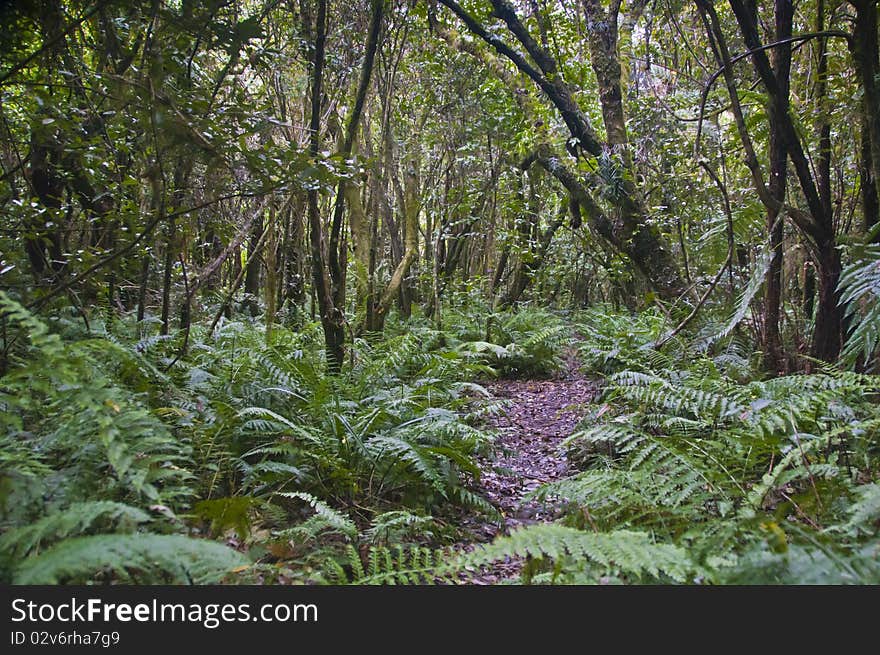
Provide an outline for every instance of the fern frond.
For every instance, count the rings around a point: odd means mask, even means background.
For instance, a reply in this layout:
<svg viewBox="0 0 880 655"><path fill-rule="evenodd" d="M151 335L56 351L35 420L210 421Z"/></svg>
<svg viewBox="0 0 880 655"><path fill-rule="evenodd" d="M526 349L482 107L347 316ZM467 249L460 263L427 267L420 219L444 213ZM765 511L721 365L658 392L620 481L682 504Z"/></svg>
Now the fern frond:
<svg viewBox="0 0 880 655"><path fill-rule="evenodd" d="M127 526L132 530L138 525L150 521L150 516L142 510L122 503L106 501L76 502L63 510L49 515L30 525L14 528L0 536L0 552L5 552L17 559L24 558L48 544L61 539L85 533L99 522L107 526L116 526L116 531Z"/></svg>
<svg viewBox="0 0 880 655"><path fill-rule="evenodd" d="M349 517L334 509L321 500L310 494L303 492L277 492L275 496L284 498L297 499L306 502L315 512L321 526L326 526L352 539L356 537L358 532L355 524Z"/></svg>
<svg viewBox="0 0 880 655"><path fill-rule="evenodd" d="M243 555L219 543L177 535L139 534L135 535L115 535L82 536L66 540L37 556L25 560L15 571L12 583L21 585L83 583L109 576L113 581L151 583L160 582L176 584L207 584L216 583L233 570L247 565L248 561Z"/></svg>
<svg viewBox="0 0 880 655"><path fill-rule="evenodd" d="M758 254L748 283L739 297L736 309L721 329L707 339L708 343L715 342L729 335L745 318L751 304L764 282L772 260L773 250L765 243Z"/></svg>
<svg viewBox="0 0 880 655"><path fill-rule="evenodd" d="M423 481L431 486L442 495L446 496L446 486L440 472L428 452L420 446L392 436L377 436L369 440L366 444L367 449L375 458L377 462L383 462L389 471L402 462L421 475Z"/></svg>
<svg viewBox="0 0 880 655"><path fill-rule="evenodd" d="M366 540L375 544L388 543L393 539L399 540L404 537L416 535L432 537L431 527L435 525L433 517L418 515L406 510L394 510L388 512L384 512L374 517L371 523L371 527L363 534Z"/></svg>
<svg viewBox="0 0 880 655"><path fill-rule="evenodd" d="M361 559L355 548L350 546L347 552L347 562L350 572L334 560L328 561L326 567L328 579L334 582L361 585L434 584L444 581L451 581L457 572L449 566L449 551L418 546L409 546L399 545L393 548L382 546L372 546L366 554L366 567L361 563Z"/></svg>
<svg viewBox="0 0 880 655"><path fill-rule="evenodd" d="M846 523L838 529L857 533L861 532L875 535L880 527L880 483L872 483L870 484L862 485L856 489L858 499L848 510L850 518Z"/></svg>
<svg viewBox="0 0 880 655"><path fill-rule="evenodd" d="M455 565L460 568L482 566L510 557L550 558L558 561L567 556L577 560L588 560L608 571L617 571L639 578L647 575L655 579L663 575L681 583L689 579L698 569L684 550L674 545L656 543L645 533L623 530L604 533L590 533L554 524L539 524L515 530L508 536L502 537L487 545L478 547L473 553L462 555Z"/></svg>

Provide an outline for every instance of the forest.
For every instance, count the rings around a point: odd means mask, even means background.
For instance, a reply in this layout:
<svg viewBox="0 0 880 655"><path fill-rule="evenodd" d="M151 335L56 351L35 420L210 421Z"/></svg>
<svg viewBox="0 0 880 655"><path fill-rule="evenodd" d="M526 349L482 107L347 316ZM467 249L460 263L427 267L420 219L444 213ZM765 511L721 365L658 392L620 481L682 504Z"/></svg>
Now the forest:
<svg viewBox="0 0 880 655"><path fill-rule="evenodd" d="M21 0L0 4L0 582L5 584L454 585L756 585L880 583L880 60L877 0Z"/></svg>

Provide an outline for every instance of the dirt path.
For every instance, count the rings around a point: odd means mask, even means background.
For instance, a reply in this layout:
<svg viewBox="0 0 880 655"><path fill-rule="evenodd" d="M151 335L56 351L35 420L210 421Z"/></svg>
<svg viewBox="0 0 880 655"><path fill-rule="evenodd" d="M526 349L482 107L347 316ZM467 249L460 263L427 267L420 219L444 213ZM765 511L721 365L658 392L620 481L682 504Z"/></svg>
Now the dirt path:
<svg viewBox="0 0 880 655"><path fill-rule="evenodd" d="M499 532L507 533L516 526L554 520L554 512L540 503L525 500L526 495L544 483L569 475L569 464L559 444L571 434L584 412L584 406L596 396L597 386L579 371L577 359L572 351L567 353L563 371L554 378L539 380L498 380L485 385L495 397L510 399L511 403L504 414L492 418L490 423L498 432L496 457L479 461L482 470L481 481L473 488L499 509L504 517L503 527L474 518L464 522L473 534L473 544L491 541ZM513 561L498 564L470 582L478 584L490 584L517 576L522 563Z"/></svg>

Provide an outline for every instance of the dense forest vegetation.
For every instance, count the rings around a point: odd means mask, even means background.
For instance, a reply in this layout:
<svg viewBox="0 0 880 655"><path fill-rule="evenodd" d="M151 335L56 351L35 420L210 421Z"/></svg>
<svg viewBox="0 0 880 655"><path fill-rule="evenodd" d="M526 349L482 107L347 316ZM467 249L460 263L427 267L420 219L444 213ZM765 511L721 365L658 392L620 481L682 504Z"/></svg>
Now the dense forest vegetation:
<svg viewBox="0 0 880 655"><path fill-rule="evenodd" d="M35 0L3 3L0 18L0 580L9 583L475 583L880 583L880 90L876 0ZM547 448L543 473L499 503L492 480L530 478L513 446L551 438L503 423L505 415L541 417L575 417ZM535 515L511 523L514 500Z"/></svg>

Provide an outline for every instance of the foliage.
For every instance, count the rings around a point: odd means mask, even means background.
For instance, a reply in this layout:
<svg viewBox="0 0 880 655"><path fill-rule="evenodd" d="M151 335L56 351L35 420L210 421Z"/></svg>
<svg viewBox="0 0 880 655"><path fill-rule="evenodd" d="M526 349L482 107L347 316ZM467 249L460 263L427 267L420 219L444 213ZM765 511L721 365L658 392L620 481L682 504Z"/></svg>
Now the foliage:
<svg viewBox="0 0 880 655"><path fill-rule="evenodd" d="M840 280L841 290L841 303L847 306L847 316L850 322L850 334L840 360L846 365L853 366L860 357L869 368L875 372L875 354L880 343L880 276L880 246L869 245L864 247L862 255L845 268Z"/></svg>
<svg viewBox="0 0 880 655"><path fill-rule="evenodd" d="M452 580L452 573L447 560L448 552L415 546L407 548L398 545L395 549L379 546L370 549L364 564L359 553L351 546L347 551L348 558L341 563L331 559L327 561L326 581L335 584L352 584L365 585L388 584L426 584Z"/></svg>
<svg viewBox="0 0 880 655"><path fill-rule="evenodd" d="M502 375L514 377L545 376L557 371L562 365L562 350L571 340L569 327L558 315L543 309L524 307L517 310L496 312L472 302L466 302L449 318L447 330L458 338L457 350L475 360L483 362ZM484 332L480 331L484 324Z"/></svg>
<svg viewBox="0 0 880 655"><path fill-rule="evenodd" d="M667 366L620 371L609 376L601 398L578 430L566 440L570 455L584 470L567 479L545 485L537 493L538 498L562 500L569 507L566 522L576 527L614 534L629 530L647 531L657 543L686 550L701 580L716 582L877 582L880 572L870 554L875 549L876 485L864 479L876 472L876 437L880 415L871 399L880 388L876 377L834 371L743 382L724 374L714 360L703 358L687 362L673 359Z"/></svg>
<svg viewBox="0 0 880 655"><path fill-rule="evenodd" d="M698 569L690 560L685 550L673 545L655 543L650 534L625 530L616 530L605 533L591 533L556 524L539 524L514 530L509 536L498 538L492 543L463 556L455 565L466 569L483 565L509 557L527 557L532 559L531 570L538 569L541 560L552 560L551 573L534 580L555 583L576 583L597 582L610 576L635 581L665 581L686 582L693 578L693 572Z"/></svg>
<svg viewBox="0 0 880 655"><path fill-rule="evenodd" d="M95 341L64 341L7 295L0 292L0 313L14 339L9 355L13 368L0 380L0 419L5 447L2 470L2 522L6 532L0 540L4 579L20 583L83 581L107 567L109 571L145 582L153 580L210 581L245 560L221 544L208 544L179 535L131 534L145 525L158 532L180 529L173 508L183 508L194 493L188 440L175 438L170 428L145 406L142 398L106 375L100 360L94 356ZM112 358L118 350L108 343L102 355ZM147 507L160 515L154 525ZM177 548L183 553L178 562L174 554Z"/></svg>
<svg viewBox="0 0 880 655"><path fill-rule="evenodd" d="M328 2L326 47L318 48L318 14L308 2L19 2L0 6L0 582L459 582L498 557L523 558L528 582L857 582L878 580L877 357L880 332L877 190L876 95L863 88L877 58L871 2L828 12L809 0L787 19L785 3L753 5L757 34L749 35L731 10L743 3L616 3L582 2L575 11L545 3L387 1ZM482 383L493 377L554 376L576 361L604 380L604 393L566 444L579 473L539 489L537 498L567 505L565 524L531 526L468 554L443 548L461 539L457 511L502 518L475 490L495 442L486 418L504 409ZM767 86L755 72L770 42L780 84ZM774 145L785 141L792 167L773 168ZM746 43L754 56L724 65L722 54L741 55Z"/></svg>
<svg viewBox="0 0 880 655"><path fill-rule="evenodd" d="M577 332L584 338L578 342L578 351L581 361L587 369L600 373L608 373L627 367L650 365L648 359L652 357L651 344L661 337L666 321L659 313L652 311L629 314L617 313L607 307L595 306L589 310L579 313L577 317Z"/></svg>
<svg viewBox="0 0 880 655"><path fill-rule="evenodd" d="M135 582L219 579L224 561L240 569L244 560L224 547L173 535L190 524L217 538L232 532L259 560L291 548L311 550L305 560L323 566L326 557L344 557L343 543L387 544L439 534L427 510L457 504L494 514L494 508L464 485L480 475L472 457L491 450L491 435L477 425L486 412L497 411L497 404L474 403L488 393L469 378L491 370L444 345L447 337L430 329L415 330L378 344L359 342L347 377L325 377L314 331L291 332L277 327L268 346L262 333L245 323L227 322L212 334L193 329L189 354L164 373L176 347L161 340L130 342L124 322L99 336L60 322L64 339L6 295L0 295L11 346L11 370L2 378L4 438L10 447L3 450L4 532L0 546L7 578L14 581L83 581L94 575ZM188 555L173 567L169 552L179 545Z"/></svg>
<svg viewBox="0 0 880 655"><path fill-rule="evenodd" d="M76 535L84 534L99 523L109 522L118 528L127 524L132 528L150 521L150 516L142 510L120 503L108 501L93 501L72 504L63 511L56 512L40 519L33 524L8 530L0 539L0 551L8 554L17 560L44 549L47 544Z"/></svg>
<svg viewBox="0 0 880 655"><path fill-rule="evenodd" d="M97 575L107 575L116 580L132 583L201 584L216 583L233 569L247 565L246 558L219 543L176 535L141 534L137 535L101 535L69 539L34 558L28 560L16 570L13 583L29 585L40 584L79 583L93 579Z"/></svg>
<svg viewBox="0 0 880 655"><path fill-rule="evenodd" d="M478 475L470 457L490 447L490 436L473 425L468 416L469 394L482 389L467 381L469 365L452 351L441 348L436 333L415 331L378 345L361 343L348 378L325 378L315 352L290 357L305 345L299 335L276 329L271 346L265 346L259 334L232 324L223 327L214 337L195 342L192 373L197 370L204 404L190 419L205 427L211 440L199 445L219 474L210 476L210 485L224 485L224 494L240 486L241 491L263 497L293 488L346 504L374 503L394 499L426 507L454 496L462 474ZM212 438L222 433L222 445Z"/></svg>
<svg viewBox="0 0 880 655"><path fill-rule="evenodd" d="M557 370L562 366L561 349L570 342L570 332L568 326L561 321L559 317L545 310L533 308L525 308L506 316L501 316L497 322L493 321L490 330L486 329L491 340L496 341L505 348L506 354L495 360L490 360L490 364L498 367L502 372L520 376L546 375Z"/></svg>

